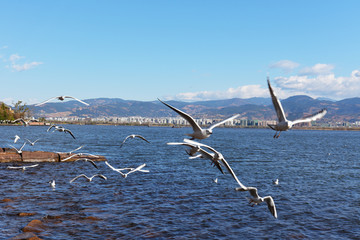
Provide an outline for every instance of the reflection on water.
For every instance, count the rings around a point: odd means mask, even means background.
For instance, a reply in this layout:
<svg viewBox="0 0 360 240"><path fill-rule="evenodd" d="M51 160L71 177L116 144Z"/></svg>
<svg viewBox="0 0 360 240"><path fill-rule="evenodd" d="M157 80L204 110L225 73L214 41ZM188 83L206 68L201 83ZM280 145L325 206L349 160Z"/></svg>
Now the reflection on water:
<svg viewBox="0 0 360 240"><path fill-rule="evenodd" d="M104 155L114 167L134 167L146 163L150 173L134 173L125 179L107 167L103 161L98 163L99 169L95 169L91 164L83 162L41 163L39 167L22 171L5 169L10 163L0 163L0 184L2 188L0 200L0 238L5 239L18 235L31 220L38 219L43 222L42 230L35 234L44 239L118 239L151 238L239 239L277 238L288 239L330 238L353 239L359 237L360 213L359 151L358 142L360 132L332 131L307 131L293 130L283 133L279 139L272 139L273 131L266 129L231 129L217 128L211 137L202 141L221 152L245 185L257 187L261 196L272 195L276 203L278 214L278 220L272 217L265 203L251 208L247 201L248 193L234 191L236 183L229 174L223 175L206 160L200 159L188 160L183 146L167 146L166 142L182 141L184 134L190 132L190 128L100 126L89 126L67 125L77 139L60 132L46 132L47 127L0 126L0 146L4 147L12 143L15 135L32 140L42 138L32 147L27 145L23 150L68 151L84 144L83 152ZM70 185L69 180L82 173L91 176L97 173L104 174L109 180L95 178L91 183L81 178ZM144 136L151 144L138 139L129 139L120 150L119 145L126 136L134 133ZM49 181L56 179L55 191L50 187ZM19 216L18 213L33 213L33 216ZM279 185L272 184L272 180L279 178ZM213 182L218 177L218 184Z"/></svg>

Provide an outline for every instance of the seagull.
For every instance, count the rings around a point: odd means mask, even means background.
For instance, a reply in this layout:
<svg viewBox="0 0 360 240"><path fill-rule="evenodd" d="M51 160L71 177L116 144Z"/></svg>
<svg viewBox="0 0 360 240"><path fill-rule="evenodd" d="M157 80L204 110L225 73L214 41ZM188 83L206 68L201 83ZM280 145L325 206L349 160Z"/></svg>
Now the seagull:
<svg viewBox="0 0 360 240"><path fill-rule="evenodd" d="M253 187L239 187L241 188L236 188L237 191L249 191L250 195L254 198L249 199L249 203L252 204L251 206L257 205L265 201L267 204L268 208L273 216L276 218L277 218L277 213L275 203L272 197L271 196L261 197L258 194L257 188Z"/></svg>
<svg viewBox="0 0 360 240"><path fill-rule="evenodd" d="M25 141L22 146L21 145L20 149L18 149L13 146L9 144L9 146L10 146L17 151L18 154L22 156L22 151L23 147L27 144L26 143Z"/></svg>
<svg viewBox="0 0 360 240"><path fill-rule="evenodd" d="M75 159L75 163L77 161L81 161L90 162L94 167L98 169L98 167L95 163L95 162L90 159L86 158L80 158L76 160Z"/></svg>
<svg viewBox="0 0 360 240"><path fill-rule="evenodd" d="M25 139L31 144L29 145L34 146L37 141L41 139L38 139L33 142L28 139Z"/></svg>
<svg viewBox="0 0 360 240"><path fill-rule="evenodd" d="M22 118L20 118L15 120L11 123L15 123L20 122L26 127L30 125L28 124L31 122L37 122L39 121L35 119L31 119L26 121Z"/></svg>
<svg viewBox="0 0 360 240"><path fill-rule="evenodd" d="M287 131L287 130L292 128L293 125L300 123L304 123L314 121L321 118L327 113L327 109L322 109L322 110L310 116L292 121L286 119L286 115L285 114L282 106L281 103L275 94L271 86L269 78L267 78L268 87L270 92L271 97L278 119L278 123L274 125L272 124L268 124L268 126L272 129L276 131L275 135L272 137L277 138L279 138L281 131Z"/></svg>
<svg viewBox="0 0 360 240"><path fill-rule="evenodd" d="M240 114L235 115L220 122L216 123L212 125L208 128L204 129L201 128L191 116L184 112L158 99L159 101L170 108L176 112L182 117L186 120L187 120L190 125L192 126L193 132L194 133L189 134L185 134L192 137L191 140L198 139L203 139L207 138L212 134L212 130L216 127L226 122L234 119L238 117L239 115Z"/></svg>
<svg viewBox="0 0 360 240"><path fill-rule="evenodd" d="M72 179L70 182L71 183L77 179L81 177L83 177L87 179L87 181L91 182L94 177L100 177L104 179L105 180L107 180L107 177L101 174L96 174L91 177L90 178L85 175L86 174L82 174L80 175L79 175Z"/></svg>
<svg viewBox="0 0 360 240"><path fill-rule="evenodd" d="M169 145L182 145L190 147L190 149L186 149L185 151L189 156L194 157L199 157L203 156L201 154L195 155L196 154L199 152L200 148L200 146L188 143L182 142L181 143L175 142L170 142L166 144Z"/></svg>
<svg viewBox="0 0 360 240"><path fill-rule="evenodd" d="M200 155L201 156L197 155L189 158L191 159L198 158L198 157L203 158L209 159L212 161L213 165L217 167L222 174L225 174L221 167L221 163L225 160L222 154L211 147L207 145L196 142L189 139L184 139L185 142L191 144L198 147L199 148L198 153L199 151ZM199 147L201 147L202 146L208 148L209 150L213 152L214 153L210 153Z"/></svg>
<svg viewBox="0 0 360 240"><path fill-rule="evenodd" d="M14 143L16 143L20 138L18 135L15 135Z"/></svg>
<svg viewBox="0 0 360 240"><path fill-rule="evenodd" d="M76 139L72 132L68 129L65 128L61 126L52 125L48 128L47 132L54 127L54 131L52 132L56 131L68 133L75 139Z"/></svg>
<svg viewBox="0 0 360 240"><path fill-rule="evenodd" d="M279 179L275 179L274 181L273 179L273 184L276 185L280 184L279 183Z"/></svg>
<svg viewBox="0 0 360 240"><path fill-rule="evenodd" d="M218 183L218 178L213 179L214 182L217 183Z"/></svg>
<svg viewBox="0 0 360 240"><path fill-rule="evenodd" d="M78 153L74 154L60 161L66 161L74 157L79 156L89 156L93 157L98 158L99 156L87 153Z"/></svg>
<svg viewBox="0 0 360 240"><path fill-rule="evenodd" d="M64 154L71 154L76 151L80 150L81 148L85 146L86 145L83 145L75 149L70 151L71 152L57 152L55 153Z"/></svg>
<svg viewBox="0 0 360 240"><path fill-rule="evenodd" d="M66 97L67 98L73 99L87 106L89 106L89 104L81 100L71 96L57 96L59 97L54 97L49 99L45 101L35 105L36 106L40 106L52 100L57 99L61 101L64 101Z"/></svg>
<svg viewBox="0 0 360 240"><path fill-rule="evenodd" d="M28 168L36 167L40 164L33 164L35 165L21 166L8 166L7 169L22 169L20 170L24 171Z"/></svg>
<svg viewBox="0 0 360 240"><path fill-rule="evenodd" d="M135 138L136 137L141 139L149 143L151 143L143 137L144 136L133 134L130 135L125 138L120 146L120 148L121 148L128 138Z"/></svg>
<svg viewBox="0 0 360 240"><path fill-rule="evenodd" d="M50 181L48 182L53 189L54 189L56 185L55 180Z"/></svg>
<svg viewBox="0 0 360 240"><path fill-rule="evenodd" d="M106 161L105 162L105 163L108 167L117 172L120 173L123 178L126 178L128 174L133 173L137 171L144 172L149 172L149 170L143 170L142 168L146 166L146 164L143 164L139 166L136 168L129 168L117 169L112 166ZM130 171L125 174L121 171L126 171L124 170L128 170Z"/></svg>

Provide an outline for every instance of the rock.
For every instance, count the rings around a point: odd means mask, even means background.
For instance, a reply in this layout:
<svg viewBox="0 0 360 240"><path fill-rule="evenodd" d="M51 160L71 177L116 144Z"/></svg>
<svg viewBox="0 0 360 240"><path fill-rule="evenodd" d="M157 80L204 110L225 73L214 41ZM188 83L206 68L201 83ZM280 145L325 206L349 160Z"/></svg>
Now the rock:
<svg viewBox="0 0 360 240"><path fill-rule="evenodd" d="M24 232L26 233L22 233L16 236L9 239L10 240L42 240L33 233L31 232Z"/></svg>
<svg viewBox="0 0 360 240"><path fill-rule="evenodd" d="M30 213L22 212L17 214L19 215L17 216L22 216L20 217L27 216L32 216L36 214L37 213Z"/></svg>
<svg viewBox="0 0 360 240"><path fill-rule="evenodd" d="M58 162L59 160L59 156L57 153L40 151L28 152L30 151L24 151L22 155L23 156L22 160L24 161L22 162Z"/></svg>
<svg viewBox="0 0 360 240"><path fill-rule="evenodd" d="M21 157L18 153L14 152L0 152L0 163L5 162L20 162L22 161Z"/></svg>
<svg viewBox="0 0 360 240"><path fill-rule="evenodd" d="M35 219L30 222L23 228L23 232L37 232L37 233L45 231L45 227L42 221Z"/></svg>

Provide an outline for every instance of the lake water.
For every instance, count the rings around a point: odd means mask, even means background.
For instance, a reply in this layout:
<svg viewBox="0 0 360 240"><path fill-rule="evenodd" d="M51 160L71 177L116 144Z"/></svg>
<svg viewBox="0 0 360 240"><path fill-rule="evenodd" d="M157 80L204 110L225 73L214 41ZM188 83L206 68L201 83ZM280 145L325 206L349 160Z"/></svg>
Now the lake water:
<svg viewBox="0 0 360 240"><path fill-rule="evenodd" d="M38 219L44 222L44 231L35 234L43 239L143 239L147 238L164 239L360 239L360 131L326 131L292 130L282 133L279 139L273 139L274 132L269 129L246 129L216 128L210 138L201 141L221 152L244 185L257 187L260 196L272 195L276 204L278 219L273 218L265 203L252 207L248 203L249 192L235 192L237 184L229 174L223 175L206 160L198 159L189 160L184 146L168 146L166 142L182 142L185 133L191 132L190 128L66 125L78 139L72 139L70 135L59 132L46 132L47 127L0 126L0 146L5 147L13 143L15 133L22 138L15 146L20 147L24 138L42 138L35 146L26 145L24 150L69 151L81 145L86 145L80 152L104 155L115 168L135 167L145 163L149 173L136 172L125 179L106 166L104 162L98 162L99 169L95 169L91 164L83 162L41 163L39 167L23 171L5 169L13 163L0 163L0 185L2 189L0 199L11 198L11 202L0 201L0 239L7 239L18 235L30 220ZM91 183L82 178L70 184L71 179L81 173L88 175L101 173L108 177L107 181L96 177ZM149 140L150 144L138 139L129 139L121 149L119 145L126 136L133 133L142 135ZM48 182L53 179L57 180L55 191L50 187ZM35 215L22 217L18 216L20 212L35 213ZM273 185L272 180L279 178L279 185ZM218 183L213 182L218 177Z"/></svg>

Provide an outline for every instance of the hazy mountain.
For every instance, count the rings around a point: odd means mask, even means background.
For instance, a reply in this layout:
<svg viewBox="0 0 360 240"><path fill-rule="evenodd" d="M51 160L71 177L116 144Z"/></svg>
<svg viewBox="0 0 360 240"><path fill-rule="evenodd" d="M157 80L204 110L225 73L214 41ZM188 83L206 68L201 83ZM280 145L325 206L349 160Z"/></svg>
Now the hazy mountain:
<svg viewBox="0 0 360 240"><path fill-rule="evenodd" d="M68 116L89 117L93 118L98 117L110 117L133 116L154 117L177 116L176 113L158 101L144 101L126 100L118 98L98 98L94 99L88 99L84 100L91 105L87 106L75 101L47 103L40 107L30 106L35 117L64 117ZM270 98L250 98L248 99L234 98L232 99L190 102L174 101L168 101L166 102L184 111L195 117L217 117L221 118L230 116L239 112L242 118L263 120L276 119L276 115ZM360 121L360 98L352 98L336 101L325 99L316 99L303 95L299 95L290 97L281 101L285 112L289 120L303 117L314 113L324 108L328 108L328 114L324 117L324 121L334 120L335 121Z"/></svg>

